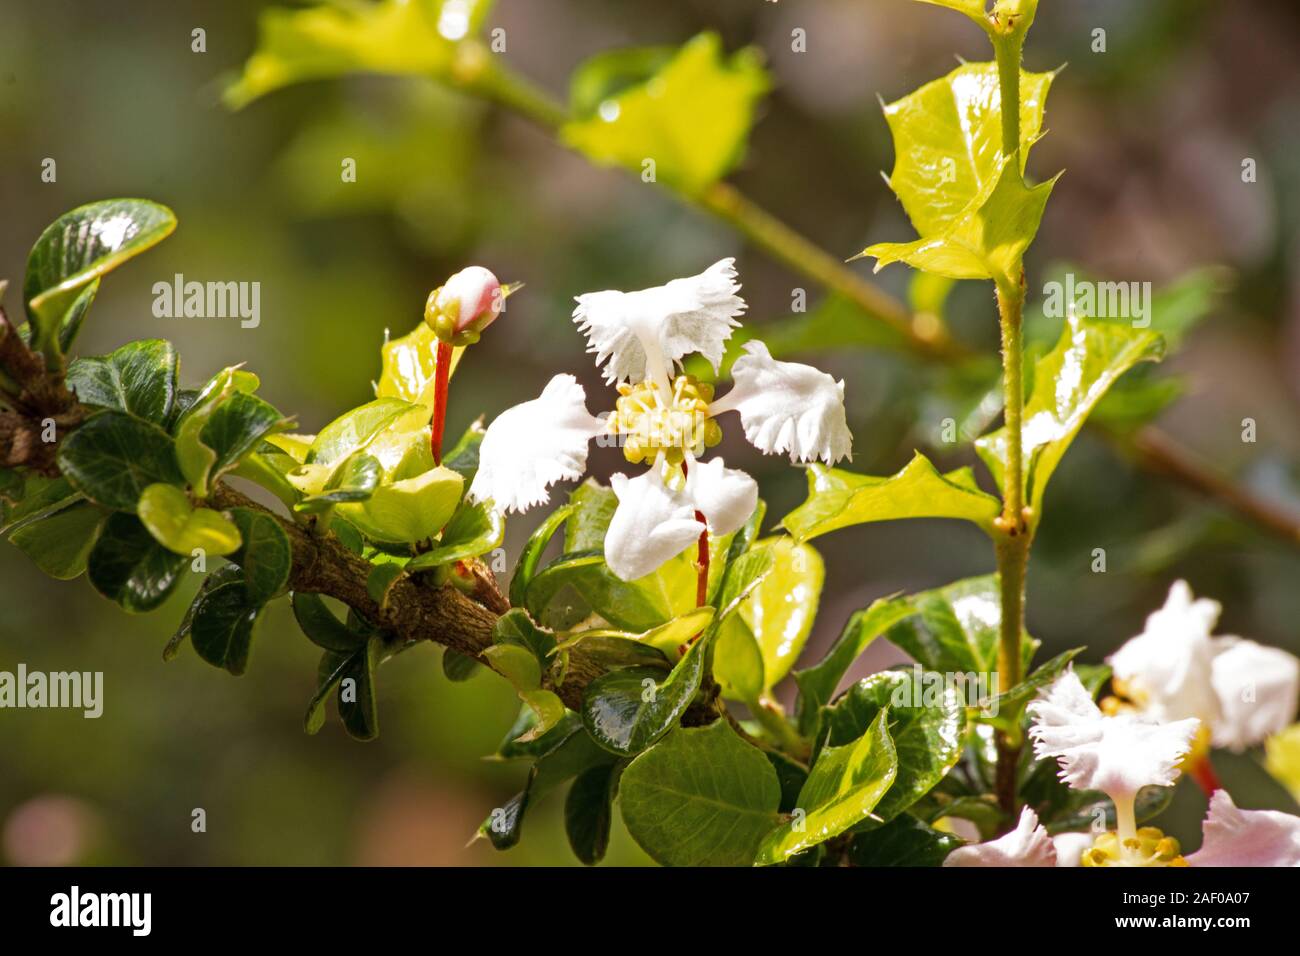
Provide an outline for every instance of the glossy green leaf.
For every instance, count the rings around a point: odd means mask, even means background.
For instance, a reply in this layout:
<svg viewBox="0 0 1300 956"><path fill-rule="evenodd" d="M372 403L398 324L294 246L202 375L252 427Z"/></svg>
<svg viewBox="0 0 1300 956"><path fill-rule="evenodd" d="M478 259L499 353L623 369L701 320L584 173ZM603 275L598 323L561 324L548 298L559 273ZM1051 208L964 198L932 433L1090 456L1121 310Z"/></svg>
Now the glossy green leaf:
<svg viewBox="0 0 1300 956"><path fill-rule="evenodd" d="M444 454L443 466L459 473L466 482L471 482L477 473L480 449L486 431L481 417L467 428L455 445Z"/></svg>
<svg viewBox="0 0 1300 956"><path fill-rule="evenodd" d="M912 606L904 599L889 597L876 600L868 608L853 613L841 634L823 659L816 666L796 672L794 678L799 688L798 725L800 732L807 736L813 736L816 731L821 709L832 699L839 684L852 665L874 639L914 612Z"/></svg>
<svg viewBox="0 0 1300 956"><path fill-rule="evenodd" d="M58 580L70 580L79 576L86 568L87 559L108 517L104 510L87 502L78 502L15 531L9 539L46 574Z"/></svg>
<svg viewBox="0 0 1300 956"><path fill-rule="evenodd" d="M777 824L780 788L775 770L761 751L743 742L723 719L704 727L680 729L637 758L625 769L620 782L620 802L624 821L634 840L658 863L673 866L750 866L765 835Z"/></svg>
<svg viewBox="0 0 1300 956"><path fill-rule="evenodd" d="M543 553L553 536L578 508L574 503L559 508L546 517L529 538L522 551L510 582L509 597L512 604L519 606L524 604L527 590L535 574Z"/></svg>
<svg viewBox="0 0 1300 956"><path fill-rule="evenodd" d="M463 682L474 676L483 666L474 658L450 649L446 649L443 654L442 663L443 674L451 682Z"/></svg>
<svg viewBox="0 0 1300 956"><path fill-rule="evenodd" d="M340 462L333 470L318 493L308 495L295 506L295 510L304 513L317 513L326 511L335 505L365 503L373 494L379 485L382 474L382 467L378 459L362 452L357 452ZM344 515L355 524L358 524L356 511L349 511Z"/></svg>
<svg viewBox="0 0 1300 956"><path fill-rule="evenodd" d="M855 835L849 846L849 859L855 867L939 867L949 854L964 843L955 835L938 830L907 814L901 814L883 826Z"/></svg>
<svg viewBox="0 0 1300 956"><path fill-rule="evenodd" d="M364 502L343 504L337 507L336 513L354 525L372 540L394 544L406 544L428 540L438 534L452 518L461 499L464 481L461 475L446 467L438 467L414 477L376 486Z"/></svg>
<svg viewBox="0 0 1300 956"><path fill-rule="evenodd" d="M637 667L614 670L595 679L585 688L581 714L584 726L599 745L621 756L630 756L641 752L673 729L700 687L711 638L707 635L695 642L667 676L659 667Z"/></svg>
<svg viewBox="0 0 1300 956"><path fill-rule="evenodd" d="M997 668L1000 621L1000 591L997 576L989 575L964 580L902 599L913 612L891 627L886 634L887 639L905 651L927 670L945 673L994 673Z"/></svg>
<svg viewBox="0 0 1300 956"><path fill-rule="evenodd" d="M197 550L209 556L222 556L231 554L240 548L242 540L238 527L219 512L206 508L193 508L185 492L174 485L154 484L145 488L140 497L137 510L140 520L159 543L176 553L190 558Z"/></svg>
<svg viewBox="0 0 1300 956"><path fill-rule="evenodd" d="M897 754L897 773L892 785L875 807L875 815L888 822L928 792L945 776L961 756L966 730L965 698L962 689L945 681L948 675L933 673L923 676L918 667L880 672L855 684L828 710L828 746L842 746L858 739L881 713L887 713L888 729Z"/></svg>
<svg viewBox="0 0 1300 956"><path fill-rule="evenodd" d="M77 490L96 503L116 511L134 512L145 488L155 483L180 484L184 480L177 466L174 444L170 436L155 425L121 412L109 411L95 416L80 426L60 444L57 461L63 474Z"/></svg>
<svg viewBox="0 0 1300 956"><path fill-rule="evenodd" d="M608 848L613 812L612 805L617 776L614 765L606 765L589 769L577 777L570 789L565 802L565 829L571 848L580 861L587 865L594 865L602 860Z"/></svg>
<svg viewBox="0 0 1300 956"><path fill-rule="evenodd" d="M1138 362L1158 360L1163 356L1163 341L1156 332L1111 322L1102 322L1069 315L1057 346L1035 364L1032 392L1027 396L1023 413L1022 454L1026 503L1033 509L1033 521L1041 520L1042 501L1048 481L1093 408L1119 377ZM1004 481L1007 452L1005 428L976 440L977 451L1001 487Z"/></svg>
<svg viewBox="0 0 1300 956"><path fill-rule="evenodd" d="M761 541L754 547L772 554L772 566L750 594L720 627L715 652L713 673L726 695L739 700L756 700L783 679L801 654L815 620L824 578L824 565L819 554L811 546L780 537Z"/></svg>
<svg viewBox="0 0 1300 956"><path fill-rule="evenodd" d="M372 637L350 652L342 653L327 651L323 656L318 670L319 686L308 707L304 722L307 732L315 734L324 723L324 703L330 692L335 689L340 718L348 735L360 740L371 740L379 735L378 714L374 682L376 673L382 654L382 640L378 637Z"/></svg>
<svg viewBox="0 0 1300 956"><path fill-rule="evenodd" d="M366 638L350 629L331 612L319 595L294 590L290 598L295 619L304 633L313 643L327 651L346 656L354 652L365 642Z"/></svg>
<svg viewBox="0 0 1300 956"><path fill-rule="evenodd" d="M801 791L793 819L767 834L758 853L757 862L762 865L782 863L799 853L847 831L870 818L874 809L893 784L898 768L898 759L887 728L888 714L886 709L880 713L864 734L854 742L843 746L823 748Z"/></svg>
<svg viewBox="0 0 1300 956"><path fill-rule="evenodd" d="M253 604L265 604L283 591L288 586L292 563L292 548L288 535L275 518L268 514L248 508L232 508L229 515L240 532L242 545L232 559L242 570L249 599Z"/></svg>
<svg viewBox="0 0 1300 956"><path fill-rule="evenodd" d="M484 649L483 654L492 668L508 680L518 693L522 695L540 688L542 673L541 665L535 655L527 648L513 644L495 644Z"/></svg>
<svg viewBox="0 0 1300 956"><path fill-rule="evenodd" d="M896 162L888 180L920 237L937 237L963 219L974 203L983 203L1003 171L1000 84L996 62L963 63L943 77L884 107L884 112L893 140ZM1012 169L1023 173L1030 148L1041 135L1046 99L1055 74L1020 72L1020 165Z"/></svg>
<svg viewBox="0 0 1300 956"><path fill-rule="evenodd" d="M396 426L404 430L414 429L428 422L429 408L394 398L380 398L351 410L332 421L317 434L305 458L305 464L332 465L364 449L388 428Z"/></svg>
<svg viewBox="0 0 1300 956"><path fill-rule="evenodd" d="M656 179L689 193L699 192L728 173L741 160L757 104L771 85L756 50L747 48L727 58L718 35L706 32L692 39L656 72L602 100L591 113L581 114L563 126L560 134L563 141L598 164L624 167L643 175L646 160L653 160ZM580 67L573 81L575 109L587 105L589 88L607 84L605 77L613 70L625 78L629 64L604 53ZM631 52L639 65L653 65L642 50Z"/></svg>
<svg viewBox="0 0 1300 956"><path fill-rule="evenodd" d="M157 542L141 522L133 514L117 513L109 517L87 560L87 577L97 591L130 612L139 613L154 610L169 596L179 582L181 574L189 564L189 559L173 553Z"/></svg>
<svg viewBox="0 0 1300 956"><path fill-rule="evenodd" d="M281 426L284 420L275 408L257 396L236 390L213 408L198 436L202 444L212 451L214 456L205 479L209 485L237 466L243 458L252 453L273 430Z"/></svg>
<svg viewBox="0 0 1300 956"><path fill-rule="evenodd" d="M593 768L612 765L615 758L597 746L580 726L562 721L554 730L523 745L537 758L529 773L525 789L501 807L495 809L479 828L479 834L488 837L496 849L508 849L518 843L526 810L559 786Z"/></svg>
<svg viewBox="0 0 1300 956"><path fill-rule="evenodd" d="M431 328L422 321L407 335L387 341L381 348L382 371L375 390L377 399L394 398L410 403L420 403L432 408L434 399L433 392L437 369L437 339ZM454 374L465 349L458 346L452 350L449 378Z"/></svg>
<svg viewBox="0 0 1300 956"><path fill-rule="evenodd" d="M251 601L242 580L233 580L206 591L197 602L190 623L190 639L195 650L203 660L236 676L241 676L246 671L256 624L263 607Z"/></svg>
<svg viewBox="0 0 1300 956"><path fill-rule="evenodd" d="M240 76L223 91L226 105L236 109L283 86L358 72L448 78L456 61L457 43L477 30L492 0L379 0L373 3L342 5L328 2L300 10L269 8L258 19L258 46Z"/></svg>
<svg viewBox="0 0 1300 956"><path fill-rule="evenodd" d="M101 358L78 358L69 365L66 383L82 404L124 412L165 427L171 414L177 390L178 357L171 343L160 339L132 342Z"/></svg>
<svg viewBox="0 0 1300 956"><path fill-rule="evenodd" d="M988 532L1001 507L997 499L979 489L969 468L961 468L942 475L921 453L916 453L908 465L893 476L879 477L861 475L816 464L808 466L808 492L806 501L782 520L782 526L798 540L805 540L854 524L911 518L950 518L970 521Z"/></svg>
<svg viewBox="0 0 1300 956"><path fill-rule="evenodd" d="M199 605L205 596L215 588L229 583L241 581L243 572L237 565L228 563L206 576L198 591L192 600L176 630L165 646L162 655L164 662L169 662L177 656L181 646L190 635L193 619Z"/></svg>
<svg viewBox="0 0 1300 956"><path fill-rule="evenodd" d="M545 667L556 646L555 634L533 622L525 610L520 608L512 608L498 618L494 630L494 642L499 645L511 645L520 647L529 651L541 667Z"/></svg>
<svg viewBox="0 0 1300 956"><path fill-rule="evenodd" d="M16 472L6 472L10 477L12 488L0 497L0 504L5 505L4 519L0 526L0 535L13 533L28 524L41 520L85 498L63 475L51 478L30 471L21 475Z"/></svg>
<svg viewBox="0 0 1300 956"><path fill-rule="evenodd" d="M876 258L875 272L894 262L903 262L914 268L955 279L992 279L1002 284L1014 285L1019 282L1019 265L1037 232L1056 178L1031 187L1027 185L1015 163L1004 160L996 178L966 211L940 231L907 243L877 243L864 250L863 255Z"/></svg>
<svg viewBox="0 0 1300 956"><path fill-rule="evenodd" d="M213 470L218 460L218 452L204 440L205 429L221 406L238 394L251 395L260 384L257 376L234 367L228 367L214 375L185 407L172 426L176 447L176 456L181 470L196 495L202 498L207 497ZM229 429L229 424L219 430L221 434L239 434L239 428Z"/></svg>
<svg viewBox="0 0 1300 956"><path fill-rule="evenodd" d="M565 525L565 533L563 549L566 554L592 550L602 550L607 529L617 507L617 497L610 487L600 485L595 479L588 479L570 494L570 504L573 510Z"/></svg>
<svg viewBox="0 0 1300 956"><path fill-rule="evenodd" d="M114 199L87 204L62 215L43 231L29 254L22 293L34 335L32 346L44 352L68 350L101 277L161 241L176 228L175 215L164 206L140 199Z"/></svg>
<svg viewBox="0 0 1300 956"><path fill-rule="evenodd" d="M413 559L408 566L408 570L415 570L437 566L482 555L500 546L504 538L505 528L504 516L488 504L462 501L442 532L437 547Z"/></svg>
<svg viewBox="0 0 1300 956"><path fill-rule="evenodd" d="M1065 651L1055 656L1037 668L1020 683L996 697L988 709L997 711L996 719L1006 722L1018 720L1024 706L1037 697L1040 692L1055 680L1084 648L1080 647Z"/></svg>

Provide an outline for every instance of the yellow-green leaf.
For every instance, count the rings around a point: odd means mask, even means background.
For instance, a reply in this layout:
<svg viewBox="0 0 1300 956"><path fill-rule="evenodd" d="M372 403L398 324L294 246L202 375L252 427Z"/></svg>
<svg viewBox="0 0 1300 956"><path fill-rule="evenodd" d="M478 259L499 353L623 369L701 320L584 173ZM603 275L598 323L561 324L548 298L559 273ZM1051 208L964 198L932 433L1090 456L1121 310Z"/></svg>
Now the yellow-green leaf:
<svg viewBox="0 0 1300 956"><path fill-rule="evenodd" d="M437 362L437 338L426 323L422 322L408 334L388 341L381 348L381 375L376 387L376 398L395 398L411 403L421 403L432 408ZM452 349L449 377L453 375L465 350L463 346Z"/></svg>
<svg viewBox="0 0 1300 956"><path fill-rule="evenodd" d="M583 114L585 91L604 82L604 74L625 72L629 56L642 64L656 61L641 50L602 55L582 65L573 80L575 116L560 132L564 141L598 164L624 167L642 175L694 194L726 175L742 157L758 100L769 90L769 80L755 49L744 49L728 58L716 33L703 33L684 45L661 69L601 101L591 113Z"/></svg>
<svg viewBox="0 0 1300 956"><path fill-rule="evenodd" d="M456 59L458 43L476 31L491 5L491 0L383 0L371 3L325 3L303 10L271 9L261 14L257 50L245 65L242 75L224 91L226 105L237 109L263 95L290 84L360 72L449 78Z"/></svg>
<svg viewBox="0 0 1300 956"><path fill-rule="evenodd" d="M921 453L916 453L907 466L893 476L885 477L865 476L813 463L808 470L808 496L806 501L783 519L782 526L797 539L803 541L853 524L909 518L950 518L968 520L988 531L1001 508L997 499L979 489L969 468L962 468L942 475Z"/></svg>
<svg viewBox="0 0 1300 956"><path fill-rule="evenodd" d="M1022 450L1025 501L1032 507L1035 522L1041 518L1042 499L1050 477L1089 414L1111 386L1130 368L1142 361L1158 361L1164 354L1164 339L1156 332L1116 322L1093 320L1069 314L1057 345L1035 364L1032 393L1028 396L1023 413ZM1001 487L1007 458L1006 428L977 439L976 449Z"/></svg>
<svg viewBox="0 0 1300 956"><path fill-rule="evenodd" d="M879 243L866 248L863 255L877 258L875 272L894 262L904 262L914 268L955 279L994 279L1000 283L1014 284L1019 282L1019 264L1036 234L1056 178L1032 187L1026 184L1015 162L1002 160L996 176L964 211L940 230L908 243Z"/></svg>
<svg viewBox="0 0 1300 956"><path fill-rule="evenodd" d="M145 488L139 500L137 512L141 521L157 541L175 553L188 556L198 549L211 556L230 555L240 548L242 540L238 527L218 512L207 508L193 508L186 494L179 488L170 484L156 483Z"/></svg>

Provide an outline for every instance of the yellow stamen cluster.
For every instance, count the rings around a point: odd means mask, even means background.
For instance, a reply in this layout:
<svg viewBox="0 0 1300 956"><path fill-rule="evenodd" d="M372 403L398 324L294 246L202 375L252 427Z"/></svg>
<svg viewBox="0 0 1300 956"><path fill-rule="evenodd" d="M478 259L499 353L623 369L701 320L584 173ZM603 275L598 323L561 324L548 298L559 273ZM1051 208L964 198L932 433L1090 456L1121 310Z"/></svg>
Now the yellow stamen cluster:
<svg viewBox="0 0 1300 956"><path fill-rule="evenodd" d="M721 428L709 416L708 408L714 393L713 387L688 375L680 375L673 381L671 398L666 404L660 391L650 381L635 385L623 384L618 387L619 397L608 421L608 432L621 436L624 456L631 463L652 463L662 452L670 465L681 465L686 451L698 456L721 441Z"/></svg>
<svg viewBox="0 0 1300 956"><path fill-rule="evenodd" d="M1154 827L1142 827L1137 830L1136 836L1123 841L1113 831L1098 835L1092 847L1082 853L1080 865L1084 867L1184 867L1189 865L1181 855L1180 845L1176 839L1164 835L1162 831Z"/></svg>

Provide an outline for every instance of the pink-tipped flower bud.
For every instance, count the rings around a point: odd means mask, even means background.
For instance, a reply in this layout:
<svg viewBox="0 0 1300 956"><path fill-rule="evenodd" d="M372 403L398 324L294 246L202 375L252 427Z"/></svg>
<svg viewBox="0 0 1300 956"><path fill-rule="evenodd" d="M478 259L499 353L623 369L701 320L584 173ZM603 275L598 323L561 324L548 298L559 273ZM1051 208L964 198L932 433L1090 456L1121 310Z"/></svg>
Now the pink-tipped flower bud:
<svg viewBox="0 0 1300 956"><path fill-rule="evenodd" d="M481 266L470 266L451 276L446 283L431 294L426 304L425 319L440 340L457 345L471 344L477 341L480 334L501 313L504 303L504 290L493 273Z"/></svg>

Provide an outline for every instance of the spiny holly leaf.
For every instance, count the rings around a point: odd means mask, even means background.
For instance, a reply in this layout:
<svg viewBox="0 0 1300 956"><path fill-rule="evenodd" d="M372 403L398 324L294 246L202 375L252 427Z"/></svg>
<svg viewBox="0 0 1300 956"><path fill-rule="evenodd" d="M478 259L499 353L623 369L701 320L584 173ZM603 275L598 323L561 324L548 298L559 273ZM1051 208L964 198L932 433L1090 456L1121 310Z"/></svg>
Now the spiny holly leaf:
<svg viewBox="0 0 1300 956"><path fill-rule="evenodd" d="M223 92L226 104L235 109L286 85L360 72L450 78L459 42L478 30L493 0L380 0L374 3L341 5L326 2L304 10L268 9L259 17L257 50L245 65L242 75Z"/></svg>
<svg viewBox="0 0 1300 956"><path fill-rule="evenodd" d="M1155 331L1069 315L1057 346L1035 364L1032 390L1023 409L1022 451L1025 501L1033 509L1033 522L1041 520L1042 501L1048 481L1093 408L1122 374L1139 362L1159 360L1163 355L1163 339ZM977 451L999 484L1003 486L1007 454L1006 428L977 439Z"/></svg>
<svg viewBox="0 0 1300 956"><path fill-rule="evenodd" d="M159 338L130 343L101 358L78 358L69 365L67 384L76 394L80 403L125 412L164 427L171 413L177 390L178 356L170 343Z"/></svg>
<svg viewBox="0 0 1300 956"><path fill-rule="evenodd" d="M117 512L109 517L87 560L87 577L98 592L117 603L130 613L153 611L169 596L179 582L181 573L188 563L188 558L175 554L157 542L136 516Z"/></svg>
<svg viewBox="0 0 1300 956"><path fill-rule="evenodd" d="M888 708L889 731L897 753L898 769L893 784L875 807L875 815L885 821L892 819L933 788L947 773L960 757L964 743L966 726L965 701L958 688L946 682L944 674L932 673L923 676L920 667L880 672L855 684L828 710L828 745L841 746L859 738L876 718Z"/></svg>
<svg viewBox="0 0 1300 956"><path fill-rule="evenodd" d="M239 549L242 542L238 527L219 512L208 508L194 508L185 493L177 486L165 484L154 484L145 488L140 497L137 510L139 518L157 541L175 553L190 557L196 550L212 556L228 555Z"/></svg>
<svg viewBox="0 0 1300 956"><path fill-rule="evenodd" d="M623 818L632 837L658 863L673 866L751 866L763 837L778 823L777 811L781 794L777 774L761 751L743 742L724 719L704 727L680 729L636 759L624 771L619 786Z"/></svg>
<svg viewBox="0 0 1300 956"><path fill-rule="evenodd" d="M808 495L806 501L782 520L782 526L800 541L856 524L908 518L949 518L969 520L988 532L1001 507L997 499L979 489L969 468L963 468L941 475L931 462L918 452L904 469L889 477L873 477L813 464L808 469Z"/></svg>
<svg viewBox="0 0 1300 956"><path fill-rule="evenodd" d="M107 511L82 500L48 516L20 528L12 534L10 541L21 550L46 574L59 580L71 580L80 575L86 568L87 559L108 517Z"/></svg>
<svg viewBox="0 0 1300 956"><path fill-rule="evenodd" d="M756 860L761 866L781 863L806 850L847 831L870 818L874 809L893 784L898 770L898 759L888 729L888 710L882 710L858 740L843 746L823 748L800 793L792 819L766 835Z"/></svg>
<svg viewBox="0 0 1300 956"><path fill-rule="evenodd" d="M815 621L824 577L824 565L819 554L808 545L796 544L788 538L778 537L759 542L754 549L769 552L773 559L771 569L720 627L714 654L714 675L726 695L734 699L755 701L783 679L799 656Z"/></svg>
<svg viewBox="0 0 1300 956"><path fill-rule="evenodd" d="M28 255L23 294L33 332L33 347L50 355L58 356L69 348L97 291L100 278L124 262L157 244L174 230L177 222L170 208L140 199L114 199L87 204L65 213L44 230Z"/></svg>
<svg viewBox="0 0 1300 956"><path fill-rule="evenodd" d="M1015 162L1002 160L995 179L985 186L985 190L955 219L940 230L908 243L878 243L867 248L861 255L877 258L875 272L891 263L901 261L917 269L955 279L992 279L1001 284L1013 285L1019 282L1019 264L1036 234L1056 178L1032 187L1026 184Z"/></svg>
<svg viewBox="0 0 1300 956"><path fill-rule="evenodd" d="M173 439L158 426L122 412L108 411L95 416L80 426L60 444L58 462L63 475L90 500L115 511L134 512L145 488L155 483L180 484L184 479L178 467Z"/></svg>
<svg viewBox="0 0 1300 956"><path fill-rule="evenodd" d="M964 63L946 75L883 108L893 139L896 163L888 181L901 202L918 234L926 240L941 235L960 221L975 204L984 202L1002 172L1001 93L996 62ZM1020 72L1020 159L1017 171L1023 173L1030 148L1041 134L1046 99L1055 74Z"/></svg>
<svg viewBox="0 0 1300 956"><path fill-rule="evenodd" d="M719 36L706 32L692 39L652 74L636 76L639 71L662 62L663 57L643 50L603 54L580 66L572 82L575 117L561 129L562 140L598 164L625 167L645 176L647 160L653 161L655 178L690 193L698 193L728 173L742 157L757 102L769 89L769 80L755 49L742 50L726 59ZM595 87L619 90L593 105L590 90ZM634 75L640 82L627 85Z"/></svg>

